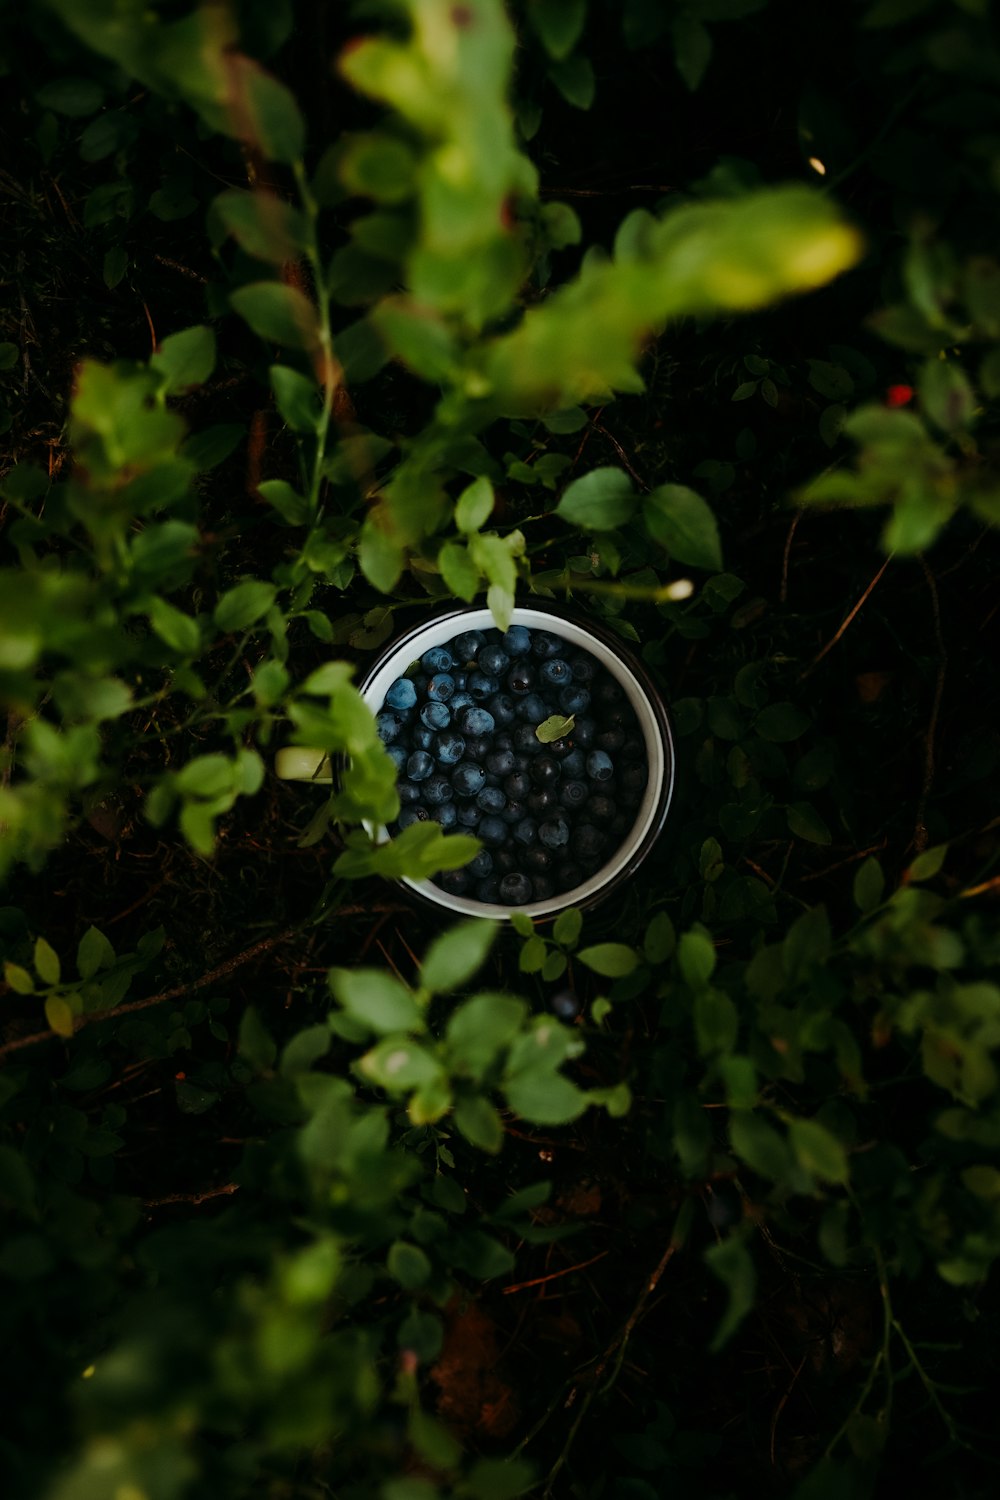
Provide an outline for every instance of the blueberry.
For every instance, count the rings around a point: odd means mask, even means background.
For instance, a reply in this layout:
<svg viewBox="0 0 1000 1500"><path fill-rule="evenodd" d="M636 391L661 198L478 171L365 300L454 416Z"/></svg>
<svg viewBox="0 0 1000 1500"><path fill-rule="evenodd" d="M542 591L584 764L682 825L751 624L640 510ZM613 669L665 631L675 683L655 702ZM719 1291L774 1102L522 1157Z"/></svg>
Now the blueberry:
<svg viewBox="0 0 1000 1500"><path fill-rule="evenodd" d="M495 848L499 848L506 842L507 830L505 823L495 814L481 817L478 827L478 835L484 843Z"/></svg>
<svg viewBox="0 0 1000 1500"><path fill-rule="evenodd" d="M574 745L585 751L591 747L597 730L594 721L589 718L578 718L574 727L573 735Z"/></svg>
<svg viewBox="0 0 1000 1500"><path fill-rule="evenodd" d="M419 715L422 724L430 730L443 730L451 723L451 709L442 701L431 701L426 703L421 707Z"/></svg>
<svg viewBox="0 0 1000 1500"><path fill-rule="evenodd" d="M581 1008L580 1000L572 991L564 990L556 993L550 1000L550 1007L556 1016L565 1021L573 1020L579 1013Z"/></svg>
<svg viewBox="0 0 1000 1500"><path fill-rule="evenodd" d="M423 785L424 802L430 807L451 801L454 796L454 790L449 780L441 774L430 777Z"/></svg>
<svg viewBox="0 0 1000 1500"><path fill-rule="evenodd" d="M576 811L588 800L589 790L586 784L578 779L561 784L558 794L560 804L568 810Z"/></svg>
<svg viewBox="0 0 1000 1500"><path fill-rule="evenodd" d="M631 793L640 793L645 789L648 778L648 771L645 764L629 762L622 767L619 779L622 790Z"/></svg>
<svg viewBox="0 0 1000 1500"><path fill-rule="evenodd" d="M398 737L405 723L405 719L399 712L391 711L384 711L377 714L375 722L379 739L385 744L389 744Z"/></svg>
<svg viewBox="0 0 1000 1500"><path fill-rule="evenodd" d="M461 896L468 893L470 884L469 876L464 869L458 869L445 872L440 876L439 883L441 887L447 893L454 896Z"/></svg>
<svg viewBox="0 0 1000 1500"><path fill-rule="evenodd" d="M482 849L469 863L465 868L474 879L484 879L492 873L494 868L494 859L490 851Z"/></svg>
<svg viewBox="0 0 1000 1500"><path fill-rule="evenodd" d="M517 858L512 850L508 848L499 848L494 851L495 871L498 876L503 876L512 872L517 868Z"/></svg>
<svg viewBox="0 0 1000 1500"><path fill-rule="evenodd" d="M521 773L529 773L533 755L542 753L542 746L532 731L529 736L535 746L534 753L518 748L515 734L515 771Z"/></svg>
<svg viewBox="0 0 1000 1500"><path fill-rule="evenodd" d="M522 873L512 873L503 877L500 883L500 900L504 903L510 905L522 905L531 901L533 892L531 880Z"/></svg>
<svg viewBox="0 0 1000 1500"><path fill-rule="evenodd" d="M565 660L559 657L553 657L544 661L540 670L540 676L543 682L549 686L560 688L568 686L572 683L573 677L571 668Z"/></svg>
<svg viewBox="0 0 1000 1500"><path fill-rule="evenodd" d="M532 882L535 901L551 900L555 893L555 886L553 881L544 874L535 873L532 877Z"/></svg>
<svg viewBox="0 0 1000 1500"><path fill-rule="evenodd" d="M483 763L487 754L492 750L494 742L490 736L473 737L467 737L467 758L479 764Z"/></svg>
<svg viewBox="0 0 1000 1500"><path fill-rule="evenodd" d="M645 760L646 756L645 742L641 734L634 732L626 735L626 739L622 749L622 758L629 760Z"/></svg>
<svg viewBox="0 0 1000 1500"><path fill-rule="evenodd" d="M593 680L597 668L594 659L586 653L575 653L569 659L574 678L577 682L585 684Z"/></svg>
<svg viewBox="0 0 1000 1500"><path fill-rule="evenodd" d="M620 728L604 728L595 737L594 743L597 748L611 754L615 754L621 750L625 741L625 732Z"/></svg>
<svg viewBox="0 0 1000 1500"><path fill-rule="evenodd" d="M435 732L424 725L418 724L412 728L410 737L413 748L428 751L432 750L436 737Z"/></svg>
<svg viewBox="0 0 1000 1500"><path fill-rule="evenodd" d="M569 826L563 818L555 818L542 823L538 831L539 840L546 848L554 850L565 846L569 840Z"/></svg>
<svg viewBox="0 0 1000 1500"><path fill-rule="evenodd" d="M531 817L524 817L515 825L513 837L518 843L526 847L534 844L538 835L538 828L536 822Z"/></svg>
<svg viewBox="0 0 1000 1500"><path fill-rule="evenodd" d="M518 625L512 625L504 635L502 645L508 656L512 658L527 656L531 650L531 633L526 627Z"/></svg>
<svg viewBox="0 0 1000 1500"><path fill-rule="evenodd" d="M432 756L423 750L416 750L410 756L407 762L407 774L411 781L421 782L427 779L435 769Z"/></svg>
<svg viewBox="0 0 1000 1500"><path fill-rule="evenodd" d="M467 687L468 673L464 670L454 670L451 674L454 679L456 691L464 691Z"/></svg>
<svg viewBox="0 0 1000 1500"><path fill-rule="evenodd" d="M562 862L555 871L555 878L558 889L562 892L574 889L583 883L584 877L579 867L569 862Z"/></svg>
<svg viewBox="0 0 1000 1500"><path fill-rule="evenodd" d="M468 690L475 700L482 701L498 693L500 689L500 683L498 678L488 675L477 669L470 673L468 680Z"/></svg>
<svg viewBox="0 0 1000 1500"><path fill-rule="evenodd" d="M496 750L500 750L513 751L513 743L511 734L505 732L495 735L493 747Z"/></svg>
<svg viewBox="0 0 1000 1500"><path fill-rule="evenodd" d="M499 678L511 667L511 661L500 645L487 645L480 652L477 658L477 665L485 674Z"/></svg>
<svg viewBox="0 0 1000 1500"><path fill-rule="evenodd" d="M431 677L427 690L427 694L430 699L443 703L451 699L457 689L454 677L448 672L440 672Z"/></svg>
<svg viewBox="0 0 1000 1500"><path fill-rule="evenodd" d="M399 772L404 768L409 752L408 748L402 744L392 744L387 747L387 753Z"/></svg>
<svg viewBox="0 0 1000 1500"><path fill-rule="evenodd" d="M530 793L532 784L529 776L523 772L515 771L503 781L503 789L509 799L521 801Z"/></svg>
<svg viewBox="0 0 1000 1500"><path fill-rule="evenodd" d="M483 708L473 706L462 709L458 719L458 727L463 734L470 736L484 736L491 735L495 728L495 721L489 711Z"/></svg>
<svg viewBox="0 0 1000 1500"><path fill-rule="evenodd" d="M401 831L418 822L426 822L430 820L430 815L427 809L421 805L416 804L411 806L403 807L397 821L397 826Z"/></svg>
<svg viewBox="0 0 1000 1500"><path fill-rule="evenodd" d="M474 659L486 641L482 633L476 630L472 630L458 635L451 643L452 652L456 661L468 662Z"/></svg>
<svg viewBox="0 0 1000 1500"><path fill-rule="evenodd" d="M550 850L540 845L535 845L525 850L521 857L524 866L534 872L547 873L551 871L554 863L554 855Z"/></svg>
<svg viewBox="0 0 1000 1500"><path fill-rule="evenodd" d="M453 788L460 797L475 797L485 784L486 773L481 766L471 761L464 761L456 766L451 778Z"/></svg>
<svg viewBox="0 0 1000 1500"><path fill-rule="evenodd" d="M422 796L422 789L411 781L403 779L397 782L397 792L402 805L410 805L420 800Z"/></svg>
<svg viewBox="0 0 1000 1500"><path fill-rule="evenodd" d="M493 750L486 755L484 763L487 771L502 777L511 775L514 770L514 758L513 751Z"/></svg>
<svg viewBox="0 0 1000 1500"><path fill-rule="evenodd" d="M547 631L535 630L532 637L532 655L537 659L543 661L558 655L563 647L561 641Z"/></svg>
<svg viewBox="0 0 1000 1500"><path fill-rule="evenodd" d="M476 800L477 804L484 813L495 814L502 812L507 800L503 791L496 787L484 786L477 795Z"/></svg>
<svg viewBox="0 0 1000 1500"><path fill-rule="evenodd" d="M622 842L631 829L633 821L629 816L624 813L620 813L615 816L610 825L610 831L613 837L617 838L618 844Z"/></svg>
<svg viewBox="0 0 1000 1500"><path fill-rule="evenodd" d="M447 673L455 663L451 652L445 646L436 646L428 649L420 658L421 665L428 674Z"/></svg>
<svg viewBox="0 0 1000 1500"><path fill-rule="evenodd" d="M499 900L499 880L493 875L479 882L475 889L475 899L483 904L497 905Z"/></svg>
<svg viewBox="0 0 1000 1500"><path fill-rule="evenodd" d="M610 824L617 814L617 808L615 802L606 795L598 794L589 799L588 816L593 819L596 824Z"/></svg>
<svg viewBox="0 0 1000 1500"><path fill-rule="evenodd" d="M601 782L610 780L614 773L613 763L609 755L603 750L598 749L590 752L586 758L586 768L588 776L593 780Z"/></svg>
<svg viewBox="0 0 1000 1500"><path fill-rule="evenodd" d="M518 801L512 802L508 800L500 813L505 823L513 827L527 815L527 810L524 804Z"/></svg>
<svg viewBox="0 0 1000 1500"><path fill-rule="evenodd" d="M549 706L537 693L529 693L521 699L518 705L517 712L519 718L531 725L537 725L550 715L551 711Z"/></svg>
<svg viewBox="0 0 1000 1500"><path fill-rule="evenodd" d="M516 708L514 702L507 694L501 692L493 695L487 702L486 706L493 716L498 725L510 724L516 720Z"/></svg>
<svg viewBox="0 0 1000 1500"><path fill-rule="evenodd" d="M482 819L482 812L474 802L464 802L459 805L457 811L457 821L462 827L476 828Z"/></svg>
<svg viewBox="0 0 1000 1500"><path fill-rule="evenodd" d="M595 703L606 708L621 704L624 700L624 693L622 687L610 676L605 675L602 679L595 683L593 694Z"/></svg>
<svg viewBox="0 0 1000 1500"><path fill-rule="evenodd" d="M567 739L561 739L547 743L547 752L561 762L572 753L573 745L571 740Z"/></svg>
<svg viewBox="0 0 1000 1500"><path fill-rule="evenodd" d="M549 753L542 753L532 763L530 773L532 780L537 787L544 788L553 786L560 779L560 765Z"/></svg>
<svg viewBox="0 0 1000 1500"><path fill-rule="evenodd" d="M557 791L553 788L542 788L531 793L526 800L526 804L530 812L537 817L543 818L559 807Z"/></svg>
<svg viewBox="0 0 1000 1500"><path fill-rule="evenodd" d="M561 762L561 769L562 779L578 779L585 774L585 758L582 750L574 748Z"/></svg>
<svg viewBox="0 0 1000 1500"><path fill-rule="evenodd" d="M578 824L574 831L572 843L572 850L575 857L582 862L592 861L599 857L606 845L606 837L599 829L589 824Z"/></svg>
<svg viewBox="0 0 1000 1500"><path fill-rule="evenodd" d="M429 680L429 675L424 673L415 673L410 678L418 695L418 699L426 694L427 687Z"/></svg>
<svg viewBox="0 0 1000 1500"><path fill-rule="evenodd" d="M506 679L506 686L508 691L517 696L522 696L532 691L536 682L536 677L534 669L526 663L518 662L508 673Z"/></svg>
<svg viewBox="0 0 1000 1500"><path fill-rule="evenodd" d="M445 802L433 807L430 812L431 818L438 823L445 832L457 826L457 812L453 802Z"/></svg>
<svg viewBox="0 0 1000 1500"><path fill-rule="evenodd" d="M465 707L474 705L475 701L470 693L464 690L458 690L449 701L449 705L453 715L457 715L460 710Z"/></svg>
<svg viewBox="0 0 1000 1500"><path fill-rule="evenodd" d="M413 708L417 702L417 691L412 680L401 676L392 683L385 696L385 702L389 708L403 710Z"/></svg>
<svg viewBox="0 0 1000 1500"><path fill-rule="evenodd" d="M560 688L558 699L560 711L565 715L571 716L584 715L590 707L591 701L591 695L587 688L574 684Z"/></svg>
<svg viewBox="0 0 1000 1500"><path fill-rule="evenodd" d="M434 736L432 752L440 764L448 766L455 766L462 760L466 750L466 741L461 735L449 730Z"/></svg>

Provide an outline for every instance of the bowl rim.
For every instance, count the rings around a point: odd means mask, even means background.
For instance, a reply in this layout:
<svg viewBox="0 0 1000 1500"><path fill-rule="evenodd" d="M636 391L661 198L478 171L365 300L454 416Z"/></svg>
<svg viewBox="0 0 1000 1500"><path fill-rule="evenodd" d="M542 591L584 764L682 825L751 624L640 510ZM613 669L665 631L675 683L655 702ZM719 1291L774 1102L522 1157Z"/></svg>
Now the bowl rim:
<svg viewBox="0 0 1000 1500"><path fill-rule="evenodd" d="M551 628L556 635L558 623L565 623L603 648L598 656L622 684L636 707L636 688L647 720L643 726L651 772L650 782L633 826L643 825L636 839L626 838L611 859L583 884L545 900L514 907L480 902L467 897L451 895L429 880L417 881L405 876L400 882L423 904L448 915L476 916L509 923L515 914L523 914L535 921L549 921L571 906L587 911L620 891L648 856L662 832L672 801L676 777L676 761L672 731L664 697L648 669L609 626L573 608L534 599L514 605L511 624L524 623L524 614L546 616L552 626L534 624L534 628ZM438 632L443 624L455 622L451 634L461 633L463 619L469 621L467 628L492 628L495 624L487 605L450 603L424 616L383 647L359 684L359 690L374 713L381 709L387 684L376 691L379 680L407 647L415 645L428 631ZM365 823L368 833L381 840L389 837L386 827ZM616 868L604 875L610 864ZM652 780L656 763L656 785Z"/></svg>

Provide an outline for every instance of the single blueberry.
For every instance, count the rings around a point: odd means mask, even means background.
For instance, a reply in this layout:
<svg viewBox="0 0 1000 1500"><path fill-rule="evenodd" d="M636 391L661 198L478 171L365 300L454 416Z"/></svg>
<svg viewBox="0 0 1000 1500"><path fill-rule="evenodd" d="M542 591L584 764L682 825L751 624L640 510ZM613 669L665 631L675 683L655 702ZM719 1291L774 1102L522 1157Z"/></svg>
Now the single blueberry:
<svg viewBox="0 0 1000 1500"><path fill-rule="evenodd" d="M377 714L375 722L378 736L381 741L387 745L397 738L402 730L405 722L404 717L397 711L384 711Z"/></svg>
<svg viewBox="0 0 1000 1500"><path fill-rule="evenodd" d="M578 779L563 783L560 787L558 795L560 804L568 810L576 811L588 800L589 790L586 784Z"/></svg>
<svg viewBox="0 0 1000 1500"><path fill-rule="evenodd" d="M416 750L409 757L407 763L407 774L410 780L416 782L421 782L430 777L435 768L432 756L424 750Z"/></svg>
<svg viewBox="0 0 1000 1500"><path fill-rule="evenodd" d="M587 713L591 703L591 694L587 688L575 684L571 684L560 689L558 697L559 708L564 715L571 716L583 715Z"/></svg>
<svg viewBox="0 0 1000 1500"><path fill-rule="evenodd" d="M449 730L442 733L435 735L432 747L432 752L440 764L447 766L457 765L464 757L466 750L466 741L462 736Z"/></svg>
<svg viewBox="0 0 1000 1500"><path fill-rule="evenodd" d="M523 905L531 901L533 892L531 880L522 873L512 873L504 876L500 883L500 900L506 905Z"/></svg>
<svg viewBox="0 0 1000 1500"><path fill-rule="evenodd" d="M609 796L598 794L589 799L588 816L598 824L610 824L617 814L617 808L615 803Z"/></svg>
<svg viewBox="0 0 1000 1500"><path fill-rule="evenodd" d="M562 1020L571 1021L580 1013L581 1003L576 994L568 990L564 990L556 993L549 1002L553 1013Z"/></svg>
<svg viewBox="0 0 1000 1500"><path fill-rule="evenodd" d="M548 743L547 748L548 753L561 762L572 753L573 745L571 739L560 739Z"/></svg>
<svg viewBox="0 0 1000 1500"><path fill-rule="evenodd" d="M476 630L472 630L458 635L451 643L452 652L456 661L468 662L474 659L486 641L482 633Z"/></svg>
<svg viewBox="0 0 1000 1500"><path fill-rule="evenodd" d="M541 845L535 845L526 849L521 856L524 866L534 872L548 873L553 869L555 855L548 849Z"/></svg>
<svg viewBox="0 0 1000 1500"><path fill-rule="evenodd" d="M474 879L484 879L492 873L494 868L494 859L489 850L481 849L465 868Z"/></svg>
<svg viewBox="0 0 1000 1500"><path fill-rule="evenodd" d="M424 726L432 730L438 731L447 728L451 721L451 709L442 701L431 701L423 704L418 715Z"/></svg>
<svg viewBox="0 0 1000 1500"><path fill-rule="evenodd" d="M618 813L611 822L610 827L610 833L620 843L622 842L631 829L634 820L624 813Z"/></svg>
<svg viewBox="0 0 1000 1500"><path fill-rule="evenodd" d="M526 627L518 625L512 625L505 634L502 642L504 650L510 658L522 657L529 654L531 649L531 633Z"/></svg>
<svg viewBox="0 0 1000 1500"><path fill-rule="evenodd" d="M483 763L486 756L493 749L493 740L487 736L469 736L467 740L467 758L479 764Z"/></svg>
<svg viewBox="0 0 1000 1500"><path fill-rule="evenodd" d="M621 750L625 741L625 732L620 728L606 728L599 731L594 740L595 747L613 755Z"/></svg>
<svg viewBox="0 0 1000 1500"><path fill-rule="evenodd" d="M532 784L529 776L523 772L515 771L501 783L505 792L509 799L521 801L530 793Z"/></svg>
<svg viewBox="0 0 1000 1500"><path fill-rule="evenodd" d="M633 762L628 762L621 769L619 780L623 790L632 793L641 793L645 788L648 778L648 771L645 764Z"/></svg>
<svg viewBox="0 0 1000 1500"><path fill-rule="evenodd" d="M574 889L583 883L584 875L578 866L569 862L562 862L555 871L555 881L558 889L562 892Z"/></svg>
<svg viewBox="0 0 1000 1500"><path fill-rule="evenodd" d="M490 627L483 632L485 645L502 645L503 633L497 627Z"/></svg>
<svg viewBox="0 0 1000 1500"><path fill-rule="evenodd" d="M523 662L517 662L506 675L505 684L508 691L518 697L522 696L532 691L536 683L536 677L534 669L528 664Z"/></svg>
<svg viewBox="0 0 1000 1500"><path fill-rule="evenodd" d="M494 851L495 867L495 873L502 876L512 872L517 868L517 859L513 851L508 848L499 848Z"/></svg>
<svg viewBox="0 0 1000 1500"><path fill-rule="evenodd" d="M489 788L500 788L502 783L502 778L488 771L486 774L485 786Z"/></svg>
<svg viewBox="0 0 1000 1500"><path fill-rule="evenodd" d="M551 900L555 893L555 884L547 875L536 873L531 877L535 901Z"/></svg>
<svg viewBox="0 0 1000 1500"><path fill-rule="evenodd" d="M514 758L513 751L493 750L486 755L484 763L488 771L502 777L511 775L514 770Z"/></svg>
<svg viewBox="0 0 1000 1500"><path fill-rule="evenodd" d="M641 734L633 732L626 735L626 739L622 749L622 758L629 760L646 760L646 748L644 739Z"/></svg>
<svg viewBox="0 0 1000 1500"><path fill-rule="evenodd" d="M517 713L520 719L531 725L537 725L552 714L550 707L537 693L530 693L523 697L518 704Z"/></svg>
<svg viewBox="0 0 1000 1500"><path fill-rule="evenodd" d="M572 655L569 659L574 678L578 682L585 684L593 680L597 667L596 660L586 653L579 652Z"/></svg>
<svg viewBox="0 0 1000 1500"><path fill-rule="evenodd" d="M430 815L427 809L418 803L411 806L403 807L397 820L397 826L401 832L417 822L426 822L430 820Z"/></svg>
<svg viewBox="0 0 1000 1500"><path fill-rule="evenodd" d="M392 683L385 696L385 702L390 708L402 710L413 708L417 702L417 691L412 680L401 676Z"/></svg>
<svg viewBox="0 0 1000 1500"><path fill-rule="evenodd" d="M483 701L498 693L500 688L499 679L494 676L490 676L477 669L471 672L468 679L468 691L476 701Z"/></svg>
<svg viewBox="0 0 1000 1500"><path fill-rule="evenodd" d="M467 736L483 736L492 735L495 729L495 722L488 710L475 706L462 709L458 719L458 729Z"/></svg>
<svg viewBox="0 0 1000 1500"><path fill-rule="evenodd" d="M459 711L463 708L474 705L475 701L470 693L464 690L458 690L449 701L449 706L453 715L457 715Z"/></svg>
<svg viewBox="0 0 1000 1500"><path fill-rule="evenodd" d="M498 848L506 842L507 836L507 826L498 816L488 815L481 818L478 827L478 835L483 842L491 847Z"/></svg>
<svg viewBox="0 0 1000 1500"><path fill-rule="evenodd" d="M425 673L417 672L412 674L410 678L418 695L418 699L426 694L427 687L429 680L429 675ZM413 672L411 667L408 671Z"/></svg>
<svg viewBox="0 0 1000 1500"><path fill-rule="evenodd" d="M595 703L601 707L608 708L621 704L624 700L624 692L619 683L609 676L606 675L594 684L593 695Z"/></svg>
<svg viewBox="0 0 1000 1500"><path fill-rule="evenodd" d="M576 747L585 751L592 747L597 728L593 718L578 718L575 724L572 737Z"/></svg>
<svg viewBox="0 0 1000 1500"><path fill-rule="evenodd" d="M457 812L453 802L445 802L433 807L430 812L431 818L439 823L443 831L448 831L455 827L457 822Z"/></svg>
<svg viewBox="0 0 1000 1500"><path fill-rule="evenodd" d="M505 822L510 826L514 826L526 816L526 808L524 804L518 801L512 802L508 800L500 814Z"/></svg>
<svg viewBox="0 0 1000 1500"><path fill-rule="evenodd" d="M454 896L461 896L469 893L470 879L464 868L445 872L440 876L438 882L441 888L447 893Z"/></svg>
<svg viewBox="0 0 1000 1500"><path fill-rule="evenodd" d="M475 899L482 903L492 905L498 904L499 898L499 879L495 876L490 876L478 883L475 888Z"/></svg>
<svg viewBox="0 0 1000 1500"><path fill-rule="evenodd" d="M455 670L450 674L454 677L456 691L463 691L467 688L468 674L465 670Z"/></svg>
<svg viewBox="0 0 1000 1500"><path fill-rule="evenodd" d="M449 780L442 775L438 774L427 779L423 786L424 801L430 807L436 806L451 801L454 796L454 790Z"/></svg>
<svg viewBox="0 0 1000 1500"><path fill-rule="evenodd" d="M572 844L572 851L577 860L583 863L589 862L598 858L606 846L606 836L596 827L590 824L578 824L574 830Z"/></svg>
<svg viewBox="0 0 1000 1500"><path fill-rule="evenodd" d="M420 658L421 665L428 674L447 673L454 664L454 658L446 646L436 646L428 649Z"/></svg>
<svg viewBox="0 0 1000 1500"><path fill-rule="evenodd" d="M535 820L529 817L524 817L515 825L513 837L518 843L526 847L531 846L536 841L538 834L538 828Z"/></svg>
<svg viewBox="0 0 1000 1500"><path fill-rule="evenodd" d="M585 772L585 757L582 750L575 748L561 761L561 772L563 780L570 779L579 779Z"/></svg>
<svg viewBox="0 0 1000 1500"><path fill-rule="evenodd" d="M543 818L559 807L557 789L549 787L535 790L526 798L526 805L531 813L538 818Z"/></svg>
<svg viewBox="0 0 1000 1500"><path fill-rule="evenodd" d="M452 785L457 794L461 797L475 797L485 784L486 773L481 766L471 761L463 761L457 765L451 776Z"/></svg>
<svg viewBox="0 0 1000 1500"><path fill-rule="evenodd" d="M556 759L546 752L534 759L531 766L530 773L533 783L540 788L551 787L560 779L560 766Z"/></svg>
<svg viewBox="0 0 1000 1500"><path fill-rule="evenodd" d="M495 735L493 747L496 750L505 750L509 751L513 749L513 743L511 734L506 732Z"/></svg>
<svg viewBox="0 0 1000 1500"><path fill-rule="evenodd" d="M517 726L513 734L513 745L515 751L527 757L533 757L541 753L544 747L537 738L534 726L528 723L524 723Z"/></svg>
<svg viewBox="0 0 1000 1500"><path fill-rule="evenodd" d="M537 659L543 661L555 657L561 652L563 642L548 632L535 630L532 637L532 655Z"/></svg>
<svg viewBox="0 0 1000 1500"><path fill-rule="evenodd" d="M572 671L568 662L559 657L553 657L543 662L540 671L541 680L549 686L559 688L565 687L571 684L573 680Z"/></svg>
<svg viewBox="0 0 1000 1500"><path fill-rule="evenodd" d="M440 672L431 677L427 690L427 694L430 699L443 703L452 698L456 690L455 678L448 672Z"/></svg>
<svg viewBox="0 0 1000 1500"><path fill-rule="evenodd" d="M538 831L539 840L546 848L554 850L565 846L569 841L570 832L567 822L562 817L550 819L542 823Z"/></svg>
<svg viewBox="0 0 1000 1500"><path fill-rule="evenodd" d="M402 770L408 757L409 751L405 745L397 743L387 746L387 752L391 760L398 770Z"/></svg>
<svg viewBox="0 0 1000 1500"><path fill-rule="evenodd" d="M422 789L411 781L405 779L397 781L397 791L401 804L405 806L418 802L422 796Z"/></svg>
<svg viewBox="0 0 1000 1500"><path fill-rule="evenodd" d="M502 811L506 804L506 796L499 787L484 786L477 795L476 800L477 804L484 813L497 814Z"/></svg>
<svg viewBox="0 0 1000 1500"><path fill-rule="evenodd" d="M500 646L488 646L481 650L477 658L477 664L481 671L492 677L500 677L511 665L510 659Z"/></svg>
<svg viewBox="0 0 1000 1500"><path fill-rule="evenodd" d="M501 692L493 695L486 703L487 709L492 713L497 725L507 725L513 723L516 718L516 708L512 699L506 694Z"/></svg>
<svg viewBox="0 0 1000 1500"><path fill-rule="evenodd" d="M432 749L436 736L435 731L421 724L417 724L411 729L410 737L412 748L428 751Z"/></svg>
<svg viewBox="0 0 1000 1500"><path fill-rule="evenodd" d="M474 801L467 801L460 804L457 809L457 821L462 827L471 828L477 828L482 818L482 813Z"/></svg>
<svg viewBox="0 0 1000 1500"><path fill-rule="evenodd" d="M586 768L588 776L593 780L601 782L610 780L614 773L614 766L610 756L603 750L597 749L591 751L586 758Z"/></svg>

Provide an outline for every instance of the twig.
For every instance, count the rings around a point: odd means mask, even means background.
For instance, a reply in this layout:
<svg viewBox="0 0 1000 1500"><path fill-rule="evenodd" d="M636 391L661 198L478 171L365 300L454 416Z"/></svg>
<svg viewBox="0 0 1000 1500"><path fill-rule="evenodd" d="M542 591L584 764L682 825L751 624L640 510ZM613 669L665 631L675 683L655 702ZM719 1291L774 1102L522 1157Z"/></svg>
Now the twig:
<svg viewBox="0 0 1000 1500"><path fill-rule="evenodd" d="M929 836L925 820L927 802L933 783L935 771L935 745L937 728L944 688L947 655L942 632L939 598L936 581L923 555L919 557L931 597L935 639L938 650L938 668L936 676L930 719L925 740L924 768L921 789L917 807L913 846L916 853L922 852L927 846Z"/></svg>
<svg viewBox="0 0 1000 1500"><path fill-rule="evenodd" d="M890 554L843 621L834 635L820 651L808 667L800 674L799 681L806 679L841 638L867 600L885 572L892 558Z"/></svg>
<svg viewBox="0 0 1000 1500"><path fill-rule="evenodd" d="M779 1401L774 1413L771 1425L770 1438L770 1460L772 1467L776 1466L776 1435L777 1425L782 1412L803 1369L806 1361L806 1357L804 1354L798 1366L793 1374L790 1382Z"/></svg>
<svg viewBox="0 0 1000 1500"><path fill-rule="evenodd" d="M532 1287L542 1285L572 1273L580 1271L603 1259L610 1252L606 1250L585 1261L539 1277L507 1286L502 1289L502 1295L512 1294Z"/></svg>
<svg viewBox="0 0 1000 1500"><path fill-rule="evenodd" d="M218 1187L194 1194L176 1193L152 1200L143 1200L143 1207L149 1209L177 1203L185 1203L197 1206L206 1201L222 1196L232 1195L240 1190L240 1183L228 1183Z"/></svg>
<svg viewBox="0 0 1000 1500"><path fill-rule="evenodd" d="M591 425L598 432L612 445L629 473L641 490L648 491L649 486L638 473L632 464L626 452L618 440L601 424L594 418Z"/></svg>
<svg viewBox="0 0 1000 1500"><path fill-rule="evenodd" d="M780 593L780 603L784 605L787 601L791 545L803 513L801 510L795 513L791 522L784 547Z"/></svg>
<svg viewBox="0 0 1000 1500"><path fill-rule="evenodd" d="M805 875L800 878L801 883L821 879L834 872L886 848L888 840L885 835L880 842L857 852L821 870Z"/></svg>

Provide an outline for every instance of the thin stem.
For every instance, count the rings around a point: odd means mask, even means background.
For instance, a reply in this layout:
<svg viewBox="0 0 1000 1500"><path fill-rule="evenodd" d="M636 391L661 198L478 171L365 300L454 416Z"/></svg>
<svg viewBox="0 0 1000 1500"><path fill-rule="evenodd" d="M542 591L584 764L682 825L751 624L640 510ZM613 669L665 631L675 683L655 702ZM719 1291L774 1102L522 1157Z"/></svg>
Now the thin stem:
<svg viewBox="0 0 1000 1500"><path fill-rule="evenodd" d="M330 323L330 296L322 265L317 228L319 208L310 188L303 163L297 160L294 169L297 187L309 230L304 248L312 272L318 312L318 335L321 352L322 407L316 425L316 449L307 500L314 521L319 519L319 501L327 439L333 407L335 381L334 374L338 367L334 355Z"/></svg>

